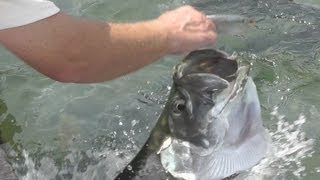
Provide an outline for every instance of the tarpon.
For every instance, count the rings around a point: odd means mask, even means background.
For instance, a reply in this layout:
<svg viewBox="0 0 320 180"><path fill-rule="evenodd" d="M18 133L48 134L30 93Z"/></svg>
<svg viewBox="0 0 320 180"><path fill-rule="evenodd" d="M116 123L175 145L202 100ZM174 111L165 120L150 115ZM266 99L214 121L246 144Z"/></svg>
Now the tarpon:
<svg viewBox="0 0 320 180"><path fill-rule="evenodd" d="M214 180L230 178L249 170L265 157L268 149L268 138L267 131L263 126L259 101L255 85L249 74L250 66L241 64L235 56L230 56L224 52L212 49L205 49L192 52L174 68L173 83L167 103L161 116L152 132L147 142L139 153L116 179L169 179Z"/></svg>

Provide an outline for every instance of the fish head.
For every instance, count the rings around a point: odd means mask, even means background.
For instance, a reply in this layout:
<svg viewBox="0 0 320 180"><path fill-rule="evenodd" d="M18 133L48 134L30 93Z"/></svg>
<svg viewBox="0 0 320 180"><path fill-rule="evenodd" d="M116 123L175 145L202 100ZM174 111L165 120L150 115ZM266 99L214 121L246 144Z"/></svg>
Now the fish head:
<svg viewBox="0 0 320 180"><path fill-rule="evenodd" d="M239 89L243 86L241 83L245 82L248 76L249 66L243 66L240 68L235 56L230 56L221 51L210 49L192 51L182 62L175 66L173 80L172 93L169 102L169 115L168 119L170 131L176 138L190 142L194 145L206 148L217 146L225 134L226 128L228 124L226 120L221 114L226 106L231 103L233 98L240 96Z"/></svg>

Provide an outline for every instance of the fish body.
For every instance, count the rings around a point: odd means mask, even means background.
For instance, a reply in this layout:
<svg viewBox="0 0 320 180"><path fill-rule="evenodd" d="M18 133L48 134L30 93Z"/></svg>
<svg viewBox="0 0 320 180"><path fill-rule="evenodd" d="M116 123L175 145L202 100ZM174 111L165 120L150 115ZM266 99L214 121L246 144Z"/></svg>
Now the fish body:
<svg viewBox="0 0 320 180"><path fill-rule="evenodd" d="M266 156L268 145L268 136L262 122L259 100L254 82L248 75L250 67L246 65L240 65L235 56L229 56L225 53L214 49L205 49L192 52L174 68L173 83L167 103L159 120L146 144L129 165L116 179L166 179L215 180L228 178L250 169Z"/></svg>

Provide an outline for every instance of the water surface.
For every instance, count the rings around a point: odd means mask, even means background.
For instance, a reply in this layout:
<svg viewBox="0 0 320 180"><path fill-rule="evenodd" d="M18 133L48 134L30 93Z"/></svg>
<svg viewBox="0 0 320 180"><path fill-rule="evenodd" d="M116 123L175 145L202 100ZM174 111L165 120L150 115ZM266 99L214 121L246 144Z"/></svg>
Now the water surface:
<svg viewBox="0 0 320 180"><path fill-rule="evenodd" d="M31 69L7 51L0 49L0 123L1 137L6 143L4 147L10 156L11 160L22 179L112 179L133 157L144 143L161 112L170 88L172 67L184 56L168 56L142 70L106 83L83 85L58 83L47 78ZM72 0L68 1L56 0L56 4L64 11L73 15L95 19L119 22L130 22L157 17L160 13L183 4L191 4L208 14L239 14L257 18L257 28L250 29L239 36L220 36L216 47L231 53L237 51L241 59L253 63L252 75L257 86L263 113L264 123L272 135L273 147L270 157L253 169L248 179L320 179L320 148L319 144L320 134L320 81L319 77L320 57L320 2L316 0L297 1L293 2L286 0L244 0L240 1L228 0L197 0L189 1L171 0L167 1L157 0Z"/></svg>

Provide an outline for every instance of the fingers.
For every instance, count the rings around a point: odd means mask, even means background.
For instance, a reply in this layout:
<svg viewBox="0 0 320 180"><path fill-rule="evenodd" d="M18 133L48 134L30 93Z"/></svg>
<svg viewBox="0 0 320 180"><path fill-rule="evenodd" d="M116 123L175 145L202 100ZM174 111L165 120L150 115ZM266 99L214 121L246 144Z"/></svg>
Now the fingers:
<svg viewBox="0 0 320 180"><path fill-rule="evenodd" d="M197 33L199 34L195 37L194 38L194 43L199 45L201 47L207 46L209 44L213 44L211 43L215 42L217 34L211 31L212 32Z"/></svg>
<svg viewBox="0 0 320 180"><path fill-rule="evenodd" d="M187 21L187 22L182 25L184 25L183 29L188 31L197 32L207 32L214 31L215 33L216 29L214 23L210 20L208 19L206 19L202 21Z"/></svg>
<svg viewBox="0 0 320 180"><path fill-rule="evenodd" d="M182 7L181 6L181 10L185 11L185 14L188 14L188 21L184 24L188 27L184 28L187 30L194 31L204 31L202 32L209 31L216 31L216 29L215 24L211 21L213 20L208 19L206 15L203 13L199 11L198 11L194 8L191 6L187 5Z"/></svg>
<svg viewBox="0 0 320 180"><path fill-rule="evenodd" d="M213 31L216 32L216 27L214 23L209 19L206 17L206 21L207 27L208 29Z"/></svg>
<svg viewBox="0 0 320 180"><path fill-rule="evenodd" d="M216 38L216 34L213 32L209 32L211 33L198 33L197 36L194 36L194 34L185 34L186 39L186 43L180 44L177 44L177 51L174 53L183 53L191 51L197 49L205 47L215 42ZM191 43L187 43L188 42L193 42Z"/></svg>
<svg viewBox="0 0 320 180"><path fill-rule="evenodd" d="M214 23L209 19L207 18L205 14L197 10L192 7L187 5L174 10L168 12L160 16L158 19L168 32L169 51L176 53L190 51L202 47L206 46L215 42L217 36L215 32L216 28Z"/></svg>

